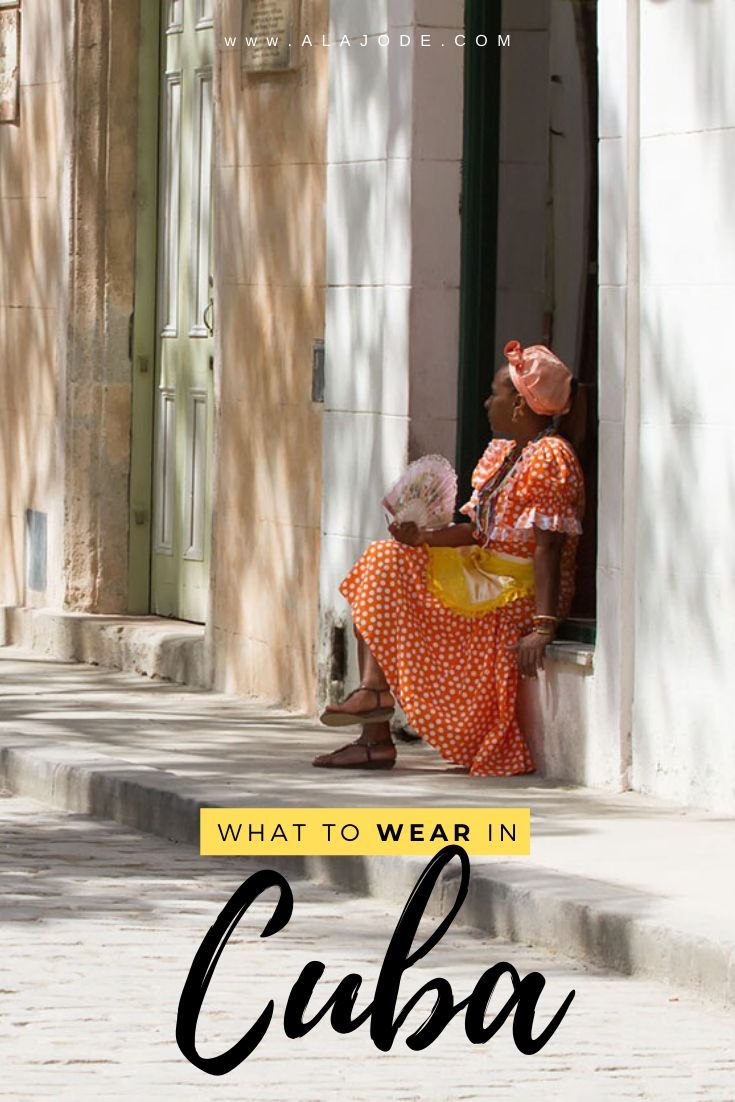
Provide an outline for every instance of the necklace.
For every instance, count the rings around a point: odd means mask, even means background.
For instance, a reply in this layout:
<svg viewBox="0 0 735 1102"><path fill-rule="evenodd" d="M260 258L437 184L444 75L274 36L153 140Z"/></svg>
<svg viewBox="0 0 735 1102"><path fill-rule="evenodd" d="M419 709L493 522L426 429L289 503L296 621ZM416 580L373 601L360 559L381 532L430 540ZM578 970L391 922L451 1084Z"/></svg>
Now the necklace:
<svg viewBox="0 0 735 1102"><path fill-rule="evenodd" d="M478 491L478 498L473 527L473 534L483 546L487 546L490 540L494 522L497 500L504 487L517 477L521 469L518 462L529 444L535 444L545 437L554 434L554 426L551 425L539 433L524 446L517 443L506 455L497 471L488 479Z"/></svg>

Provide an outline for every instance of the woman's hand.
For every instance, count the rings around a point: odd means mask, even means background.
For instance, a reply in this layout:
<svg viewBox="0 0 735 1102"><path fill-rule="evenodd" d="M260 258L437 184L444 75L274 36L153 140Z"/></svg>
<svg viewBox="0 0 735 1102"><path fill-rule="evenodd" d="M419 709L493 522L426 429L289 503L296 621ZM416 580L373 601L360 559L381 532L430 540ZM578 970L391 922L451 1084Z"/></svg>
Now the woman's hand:
<svg viewBox="0 0 735 1102"><path fill-rule="evenodd" d="M550 640L549 635L537 633L533 631L520 639L518 644L514 648L517 652L518 669L521 675L536 678L538 669L543 669L545 649Z"/></svg>
<svg viewBox="0 0 735 1102"><path fill-rule="evenodd" d="M472 526L467 523L452 524L443 528L433 529L422 529L412 522L397 523L393 522L388 527L391 534L396 540L409 546L417 546L425 544L431 547L458 547L471 546L475 544Z"/></svg>
<svg viewBox="0 0 735 1102"><path fill-rule="evenodd" d="M403 544L414 547L421 545L427 541L427 535L424 529L419 528L414 522L408 521L399 523L394 522L389 525L389 531L395 540Z"/></svg>

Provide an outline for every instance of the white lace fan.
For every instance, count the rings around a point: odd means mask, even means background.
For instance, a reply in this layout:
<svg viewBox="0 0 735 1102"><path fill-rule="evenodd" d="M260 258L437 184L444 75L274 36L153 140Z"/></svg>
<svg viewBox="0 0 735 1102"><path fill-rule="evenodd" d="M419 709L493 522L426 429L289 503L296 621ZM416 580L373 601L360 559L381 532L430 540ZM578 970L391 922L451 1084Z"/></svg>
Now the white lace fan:
<svg viewBox="0 0 735 1102"><path fill-rule="evenodd" d="M397 523L413 521L419 528L434 529L449 525L453 521L457 492L457 475L451 465L444 457L437 455L427 455L411 463L403 474L382 500L382 505Z"/></svg>

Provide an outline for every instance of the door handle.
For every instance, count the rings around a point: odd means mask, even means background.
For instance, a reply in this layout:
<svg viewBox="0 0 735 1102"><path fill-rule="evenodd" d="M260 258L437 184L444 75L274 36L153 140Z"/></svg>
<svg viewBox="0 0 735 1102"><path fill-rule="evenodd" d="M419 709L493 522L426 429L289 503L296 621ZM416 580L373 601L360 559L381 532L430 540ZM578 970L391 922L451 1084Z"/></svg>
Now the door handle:
<svg viewBox="0 0 735 1102"><path fill-rule="evenodd" d="M214 331L214 303L212 295L213 281L213 277L210 273L208 281L210 292L209 300L204 310L203 314L202 321L210 336L212 336Z"/></svg>
<svg viewBox="0 0 735 1102"><path fill-rule="evenodd" d="M213 316L214 303L211 297L203 313L203 323L210 336L212 336L214 331Z"/></svg>

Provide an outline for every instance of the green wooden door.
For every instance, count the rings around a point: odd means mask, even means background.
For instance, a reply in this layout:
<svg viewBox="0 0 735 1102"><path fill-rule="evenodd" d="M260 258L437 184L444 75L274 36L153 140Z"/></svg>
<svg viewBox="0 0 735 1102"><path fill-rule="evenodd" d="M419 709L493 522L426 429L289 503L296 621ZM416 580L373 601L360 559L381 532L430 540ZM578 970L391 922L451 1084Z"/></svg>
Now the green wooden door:
<svg viewBox="0 0 735 1102"><path fill-rule="evenodd" d="M213 313L211 303L213 89L212 78L214 47L211 0L163 0L161 15L161 78L159 144L159 227L157 289L157 336L153 468L152 610L159 614L203 623L207 614L211 521L211 461L213 418Z"/></svg>

